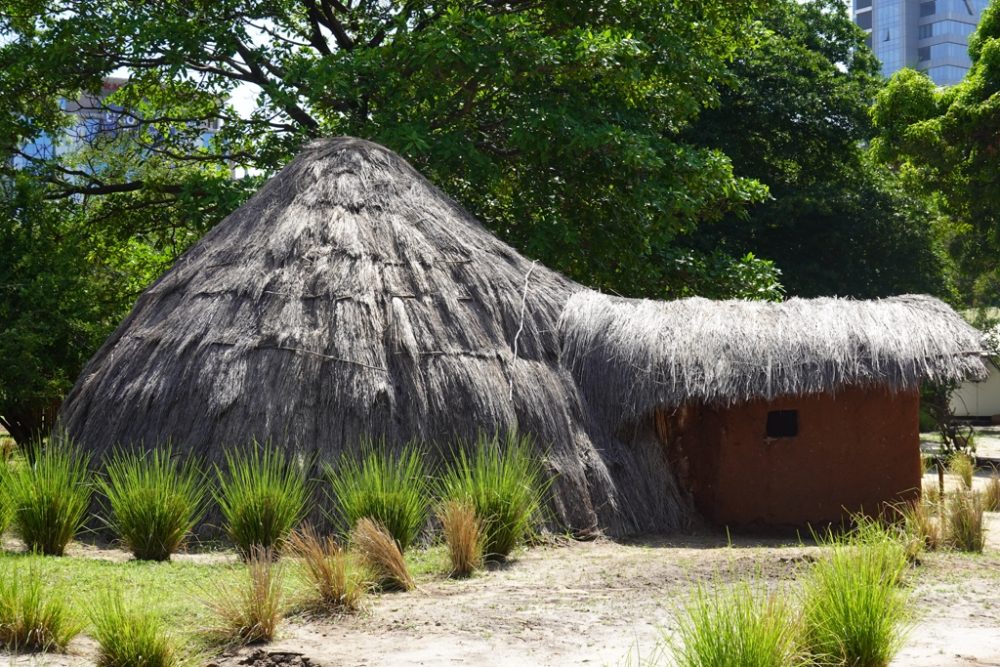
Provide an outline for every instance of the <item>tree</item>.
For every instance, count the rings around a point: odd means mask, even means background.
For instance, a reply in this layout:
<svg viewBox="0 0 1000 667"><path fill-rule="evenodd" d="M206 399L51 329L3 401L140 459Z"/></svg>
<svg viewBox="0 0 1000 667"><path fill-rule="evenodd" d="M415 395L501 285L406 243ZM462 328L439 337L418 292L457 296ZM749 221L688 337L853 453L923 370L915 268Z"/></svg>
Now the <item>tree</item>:
<svg viewBox="0 0 1000 667"><path fill-rule="evenodd" d="M45 203L26 177L12 181L0 181L0 243L4 261L0 262L0 320L3 324L0 349L0 422L20 444L38 436L51 426L61 395L68 389L82 365L99 343L104 333L99 303L92 298L90 272L86 256L86 246L72 223L65 220L66 207Z"/></svg>
<svg viewBox="0 0 1000 667"><path fill-rule="evenodd" d="M0 31L8 40L0 50L0 133L10 150L40 131L56 132L61 121L45 91L70 95L79 89L97 89L101 77L125 67L132 77L106 104L124 108L142 150L178 161L234 165L271 173L311 136L346 133L378 141L400 152L518 249L586 283L632 295L663 296L674 271L659 262L679 234L764 196L765 190L753 180L734 178L729 160L717 150L692 146L679 139L679 131L718 95L714 86L757 4L752 0L624 0L531 2L526 0L437 1L241 0L129 2L118 0L10 0L0 20ZM56 160L37 165L54 194L117 197L140 192L170 202L185 188L166 174L163 180L138 179L128 171L112 175L77 174ZM259 92L256 107L243 117L225 100L238 85L249 85ZM201 125L221 121L221 130L208 148L192 148Z"/></svg>
<svg viewBox="0 0 1000 667"><path fill-rule="evenodd" d="M715 224L704 226L687 242L696 249L720 248L732 255L750 251L771 260L780 268L787 292L800 296L839 295L867 298L907 292L927 292L950 295L947 258L940 239L938 218L924 200L907 190L890 171L868 159L864 145L874 135L868 108L882 85L878 63L864 43L864 33L853 24L840 0L781 1L760 16L754 27L755 42L737 53L721 86L719 107L704 112L686 135L701 145L719 149L731 158L737 174L758 180L769 187L771 198L751 208L746 216L729 214Z"/></svg>
<svg viewBox="0 0 1000 667"><path fill-rule="evenodd" d="M872 114L878 133L872 147L878 158L895 170L910 188L932 197L952 222L951 250L961 266L959 291L967 305L1000 306L1000 272L996 260L1000 247L1000 3L995 0L985 10L976 31L968 40L972 65L963 82L950 88L938 90L927 76L912 70L900 70L878 95Z"/></svg>
<svg viewBox="0 0 1000 667"><path fill-rule="evenodd" d="M43 436L51 429L58 406L88 359L129 310L139 293L205 230L219 218L219 207L227 211L245 197L252 180L236 181L198 165L172 165L155 155L141 161L128 151L134 147L123 137L101 139L92 147L64 156L59 165L64 168L107 179L123 173L152 182L170 177L177 186L177 195L166 201L151 189L119 194L115 197L56 198L32 169L19 170L0 178L0 323L0 424L22 445ZM215 197L205 197L206 189L215 193Z"/></svg>

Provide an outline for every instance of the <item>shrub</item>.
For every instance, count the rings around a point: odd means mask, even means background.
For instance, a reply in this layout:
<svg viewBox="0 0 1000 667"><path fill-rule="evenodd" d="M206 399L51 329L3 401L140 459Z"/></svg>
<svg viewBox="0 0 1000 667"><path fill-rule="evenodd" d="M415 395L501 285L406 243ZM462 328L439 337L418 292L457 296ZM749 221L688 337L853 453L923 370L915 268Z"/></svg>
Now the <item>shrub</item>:
<svg viewBox="0 0 1000 667"><path fill-rule="evenodd" d="M984 510L990 512L995 512L1000 511L1000 472L995 467L986 485L982 495Z"/></svg>
<svg viewBox="0 0 1000 667"><path fill-rule="evenodd" d="M247 562L247 578L237 587L219 587L214 599L207 602L218 622L207 631L211 637L226 644L239 645L268 642L274 638L277 627L283 617L285 608L284 591L284 572L282 566L275 561L275 552L254 546L244 555Z"/></svg>
<svg viewBox="0 0 1000 667"><path fill-rule="evenodd" d="M983 521L983 502L979 493L968 491L954 493L949 501L946 514L948 544L959 551L979 553L983 551L985 540Z"/></svg>
<svg viewBox="0 0 1000 667"><path fill-rule="evenodd" d="M404 551L414 542L426 522L429 505L426 486L426 470L420 452L414 446L406 446L399 454L388 452L383 445L376 447L369 443L363 446L361 459L347 454L342 456L337 469L326 468L340 512L344 527L348 530L362 518L369 518L385 527Z"/></svg>
<svg viewBox="0 0 1000 667"><path fill-rule="evenodd" d="M192 459L183 464L172 458L170 450L155 449L143 455L118 453L107 465L105 478L99 480L98 484L110 507L111 517L106 522L138 560L168 561L171 554L177 551L202 515L206 489L204 477Z"/></svg>
<svg viewBox="0 0 1000 667"><path fill-rule="evenodd" d="M179 663L176 648L161 619L145 609L131 608L126 605L120 592L105 592L97 597L89 612L93 630L93 637L98 643L97 667L173 667Z"/></svg>
<svg viewBox="0 0 1000 667"><path fill-rule="evenodd" d="M471 454L460 448L454 455L442 477L440 494L444 500L453 500L471 504L482 523L484 555L488 559L503 560L532 533L536 519L542 507L547 489L542 462L535 454L533 443L529 437L509 434L502 444L497 438L479 437Z"/></svg>
<svg viewBox="0 0 1000 667"><path fill-rule="evenodd" d="M669 640L677 667L725 667L737 665L748 667L785 667L803 662L798 642L798 629L792 609L780 591L768 592L765 585L744 581L729 587L698 585L692 599L684 608L679 622L677 635Z"/></svg>
<svg viewBox="0 0 1000 667"><path fill-rule="evenodd" d="M358 554L364 564L372 574L376 584L384 590L412 590L415 586L399 546L386 529L368 518L361 518L351 533L351 544Z"/></svg>
<svg viewBox="0 0 1000 667"><path fill-rule="evenodd" d="M948 471L959 478L964 489L971 489L975 466L972 457L962 452L956 452L948 459Z"/></svg>
<svg viewBox="0 0 1000 667"><path fill-rule="evenodd" d="M14 463L5 474L14 530L30 550L48 555L62 555L67 545L82 527L90 501L91 487L88 468L89 458L68 440L53 440L45 445L35 445L29 454L28 459Z"/></svg>
<svg viewBox="0 0 1000 667"><path fill-rule="evenodd" d="M439 506L437 514L441 523L451 565L452 576L462 577L467 576L483 565L483 538L480 521L472 504L468 501L446 500Z"/></svg>
<svg viewBox="0 0 1000 667"><path fill-rule="evenodd" d="M306 526L299 531L292 533L287 541L292 553L302 559L304 575L313 593L318 607L328 611L354 611L359 608L366 593L371 585L370 576L364 567L355 562L349 553L341 548L332 537L320 537L311 526Z"/></svg>
<svg viewBox="0 0 1000 667"><path fill-rule="evenodd" d="M79 632L81 626L72 615L67 603L44 588L40 572L34 568L7 566L0 570L0 646L11 651L62 651Z"/></svg>
<svg viewBox="0 0 1000 667"><path fill-rule="evenodd" d="M247 557L254 548L275 550L304 517L309 491L303 466L288 458L280 451L269 446L255 445L247 451L226 454L226 474L217 469L219 485L216 494L227 534L243 557Z"/></svg>
<svg viewBox="0 0 1000 667"><path fill-rule="evenodd" d="M906 633L907 595L899 585L906 563L904 547L897 542L889 532L872 521L860 524L859 530L840 540L827 540L825 552L812 568L804 583L803 618L803 635L805 647L817 664L831 665L886 666L901 645Z"/></svg>

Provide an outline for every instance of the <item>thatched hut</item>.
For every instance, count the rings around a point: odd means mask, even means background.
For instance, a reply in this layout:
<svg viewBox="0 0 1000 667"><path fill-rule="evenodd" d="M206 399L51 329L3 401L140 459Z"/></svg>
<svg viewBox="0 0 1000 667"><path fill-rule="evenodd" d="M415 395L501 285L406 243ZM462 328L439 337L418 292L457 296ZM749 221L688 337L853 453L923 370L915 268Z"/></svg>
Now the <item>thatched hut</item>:
<svg viewBox="0 0 1000 667"><path fill-rule="evenodd" d="M165 443L217 463L226 448L264 440L328 462L370 437L395 445L416 440L427 444L429 454L484 431L530 433L556 476L551 496L555 516L570 530L616 535L677 529L694 515L692 497L715 519L746 518L730 511L728 490L753 489L744 471L761 471L779 485L800 474L799 497L817 489L815 508L888 498L917 481L916 388L920 380L956 378L981 372L975 335L950 309L931 298L911 297L868 303L827 300L764 304L691 300L667 304L606 298L518 255L390 150L361 140L343 138L315 141L249 201L208 233L140 297L132 312L89 363L61 409L61 426L99 459L117 445ZM801 437L775 443L758 422L770 413L797 410ZM779 508L761 515L767 520L810 518L818 512L784 513ZM864 492L837 494L836 484L853 484ZM844 471L831 476L824 466L835 460ZM809 400L827 420L813 421ZM880 423L874 443L867 419Z"/></svg>
<svg viewBox="0 0 1000 667"><path fill-rule="evenodd" d="M244 205L215 227L140 297L132 312L89 363L61 409L61 424L71 436L101 457L117 444L172 442L174 447L218 462L224 449L256 439L280 444L330 462L368 436L396 444L412 440L445 445L485 432L518 430L532 434L556 475L552 496L557 518L582 533L600 528L614 534L677 528L685 520L689 507L657 452L619 448L611 436L592 430L571 378L559 365L558 319L568 298L583 288L541 265L534 264L500 241L393 152L363 140L341 138L315 141Z"/></svg>
<svg viewBox="0 0 1000 667"><path fill-rule="evenodd" d="M980 335L947 306L932 297L911 295L872 301L836 299L791 299L783 303L687 299L670 303L621 299L583 291L570 298L560 323L563 364L570 370L587 403L626 440L660 442L681 487L691 492L702 515L719 524L797 525L840 520L845 511L873 510L919 493L921 473L918 439L919 384L923 381L947 382L984 375Z"/></svg>

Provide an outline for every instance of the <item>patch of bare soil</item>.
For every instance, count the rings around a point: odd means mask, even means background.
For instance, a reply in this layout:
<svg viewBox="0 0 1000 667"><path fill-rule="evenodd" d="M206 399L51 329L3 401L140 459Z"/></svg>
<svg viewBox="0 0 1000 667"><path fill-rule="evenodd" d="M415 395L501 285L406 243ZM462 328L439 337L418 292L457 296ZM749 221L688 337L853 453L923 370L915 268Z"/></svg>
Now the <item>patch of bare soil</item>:
<svg viewBox="0 0 1000 667"><path fill-rule="evenodd" d="M301 651L319 665L524 665L619 664L631 650L645 654L654 648L662 628L669 628L678 603L690 592L693 582L711 580L725 581L753 573L774 581L793 579L801 564L812 559L815 547L783 546L773 541L728 548L719 536L701 536L679 540L654 539L626 545L603 541L529 550L507 566L464 581L441 580L425 583L413 594L380 596L363 615L330 620L291 621L274 649Z"/></svg>
<svg viewBox="0 0 1000 667"><path fill-rule="evenodd" d="M725 536L706 532L679 538L651 538L623 544L602 541L533 548L520 554L516 561L466 580L433 579L423 581L415 592L377 595L361 614L334 618L294 617L284 624L278 641L268 646L247 648L212 659L211 667L302 667L402 665L620 665L629 654L649 655L662 633L672 631L677 613L697 582L722 583L752 574L793 593L798 575L817 557L817 547L801 545L794 540L735 538L731 545ZM928 555L907 579L913 590L914 625L894 666L1000 665L1000 514L988 515L990 542L986 555L976 556L942 553ZM48 665L74 667L91 664L94 644L86 638L74 642L72 655L9 659L11 665ZM117 554L79 554L117 559Z"/></svg>
<svg viewBox="0 0 1000 667"><path fill-rule="evenodd" d="M728 547L715 535L676 540L655 539L621 545L604 541L530 550L508 566L465 581L440 580L423 584L416 593L380 596L363 615L332 620L290 620L281 639L268 650L301 652L319 666L346 665L619 665L630 654L648 655L663 632L670 632L678 610L698 580L723 582L754 573L778 586L794 587L794 578L815 558L816 547L782 544L778 541L740 542ZM934 553L911 575L916 619L904 649L893 666L1000 665L1000 539L1000 517L992 515L992 549L982 557Z"/></svg>

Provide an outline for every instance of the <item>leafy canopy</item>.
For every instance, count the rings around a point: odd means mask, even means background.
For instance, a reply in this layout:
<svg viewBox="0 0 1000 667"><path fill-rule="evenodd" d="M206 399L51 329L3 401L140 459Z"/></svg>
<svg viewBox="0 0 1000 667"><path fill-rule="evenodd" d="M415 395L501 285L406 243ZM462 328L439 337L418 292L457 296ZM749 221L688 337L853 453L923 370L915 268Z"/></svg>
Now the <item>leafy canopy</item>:
<svg viewBox="0 0 1000 667"><path fill-rule="evenodd" d="M911 189L928 195L953 222L951 239L953 253L958 259L961 269L960 292L969 305L1000 305L1000 270L995 259L1000 248L1000 172L997 168L1000 151L1000 2L993 0L985 10L976 31L968 40L972 65L964 80L956 86L938 90L927 76L912 70L903 70L895 74L877 97L871 116L879 134L873 142L873 150L880 160L897 171Z"/></svg>
<svg viewBox="0 0 1000 667"><path fill-rule="evenodd" d="M376 140L400 152L518 249L586 283L635 295L663 296L673 276L660 255L678 235L764 196L765 189L753 180L736 178L722 152L682 142L678 134L703 107L714 104L725 61L744 40L746 23L759 3L752 0L603 0L596 2L456 1L221 0L127 2L123 0L12 0L0 18L0 32L7 41L0 49L0 133L10 150L42 131L54 133L65 120L56 110L54 95L98 90L102 77L126 69L130 81L100 105L124 106L141 152L204 165L226 165L272 173L310 136L348 134ZM185 199L210 200L224 184L191 174L148 177L131 170L82 176L67 173L61 160L47 160L36 168L57 192L113 197L125 209L151 211ZM252 109L240 115L228 97L242 85L258 94ZM219 122L222 128L206 147L200 139L204 124ZM117 199L121 194L148 193L142 202Z"/></svg>
<svg viewBox="0 0 1000 667"><path fill-rule="evenodd" d="M773 3L753 24L751 44L740 47L720 84L720 105L703 113L685 135L700 145L719 149L731 158L737 174L759 180L769 188L771 198L751 207L747 216L728 214L718 222L700 227L686 243L697 250L720 249L733 256L749 250L773 261L782 270L782 280L789 293L801 296L844 295L866 298L909 292L949 293L947 265L933 212L891 173L868 158L864 145L874 135L868 107L882 86L878 63L864 43L864 33L852 22L840 0L782 1Z"/></svg>

